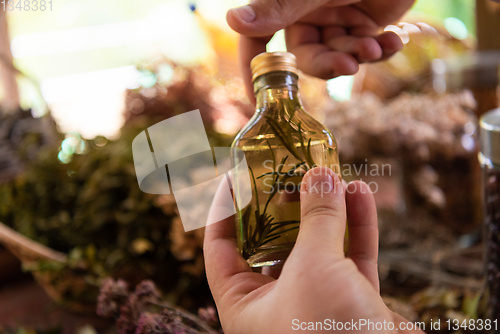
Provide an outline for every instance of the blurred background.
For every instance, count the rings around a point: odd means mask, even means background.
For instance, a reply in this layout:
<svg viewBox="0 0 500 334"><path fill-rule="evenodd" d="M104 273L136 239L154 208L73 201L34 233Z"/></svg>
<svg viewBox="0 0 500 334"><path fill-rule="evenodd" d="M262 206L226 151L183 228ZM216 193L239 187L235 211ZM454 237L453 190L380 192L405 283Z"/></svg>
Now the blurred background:
<svg viewBox="0 0 500 334"><path fill-rule="evenodd" d="M125 90L154 84L145 73L135 68L139 64L163 57L185 65L200 64L213 65L219 53L230 57L236 55L235 40L237 35L231 31L225 20L225 14L228 9L245 3L237 0L201 1L196 2L165 0L140 2L125 1L88 2L59 0L49 5L46 11L25 11L16 9L8 13L9 34L14 66L38 84L43 96L39 96L31 85L18 77L20 98L23 107L31 107L39 115L44 113L46 109L40 98L47 102L62 131L77 131L87 138L92 138L97 135L112 136L117 134L123 122L123 94ZM418 1L409 15L417 22L421 18L432 25L440 26L455 38L473 43L475 35L474 14L475 4L473 0L447 0L438 3L430 0ZM344 82L351 82L353 78L342 78L330 81L330 92L336 99L349 99L352 84L345 86ZM285 50L283 35L280 31L269 45L269 51ZM168 80L168 73L164 73L164 80ZM196 5L196 14L191 10Z"/></svg>
<svg viewBox="0 0 500 334"><path fill-rule="evenodd" d="M173 196L143 194L137 186L130 143L146 127L183 112L200 109L212 146L227 146L255 111L246 97L238 66L238 37L225 23L226 10L247 3L242 0L150 0L144 1L46 0L44 10L27 10L14 4L0 4L0 223L0 310L0 333L145 333L155 327L158 333L178 333L187 325L193 333L217 333L220 328L204 273L202 250L203 230L184 232ZM402 20L384 28L400 35L405 49L386 62L362 65L358 74L325 81L301 75L301 94L307 110L332 131L338 140L343 177L348 181L360 178L374 186L379 215L381 292L387 305L411 321L421 321L478 318L484 274L483 209L480 166L478 162L478 119L483 113L498 106L500 4L489 0L419 0ZM286 51L282 30L267 44L268 51ZM168 324L168 330L160 331L154 324ZM369 170L363 176L355 170Z"/></svg>

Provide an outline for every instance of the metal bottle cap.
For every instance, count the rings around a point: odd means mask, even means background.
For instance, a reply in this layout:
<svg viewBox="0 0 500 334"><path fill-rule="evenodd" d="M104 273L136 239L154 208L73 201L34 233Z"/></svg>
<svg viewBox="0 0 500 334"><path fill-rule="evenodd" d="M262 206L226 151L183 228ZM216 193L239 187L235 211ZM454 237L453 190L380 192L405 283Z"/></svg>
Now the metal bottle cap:
<svg viewBox="0 0 500 334"><path fill-rule="evenodd" d="M494 164L500 166L500 108L498 108L486 113L481 117L480 122L480 128L481 150L483 157L489 160Z"/></svg>
<svg viewBox="0 0 500 334"><path fill-rule="evenodd" d="M256 78L266 73L277 71L288 71L297 74L297 69L296 58L294 54L287 52L265 52L256 56L252 59L250 64L252 72L252 81L255 81Z"/></svg>

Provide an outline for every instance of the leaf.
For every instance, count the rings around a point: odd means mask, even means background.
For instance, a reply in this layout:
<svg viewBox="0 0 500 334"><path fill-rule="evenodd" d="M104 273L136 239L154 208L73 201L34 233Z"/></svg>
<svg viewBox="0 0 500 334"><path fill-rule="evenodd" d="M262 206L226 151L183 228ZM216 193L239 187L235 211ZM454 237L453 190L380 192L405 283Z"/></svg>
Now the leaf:
<svg viewBox="0 0 500 334"><path fill-rule="evenodd" d="M272 232L276 230L290 225L298 224L301 222L299 221L286 221L282 222L279 222L271 224L273 225L270 230L270 232Z"/></svg>
<svg viewBox="0 0 500 334"><path fill-rule="evenodd" d="M260 216L259 205L260 207L259 203L258 192L257 188L254 174L252 169L249 165L248 167L251 174L252 179L255 193L256 199L256 211Z"/></svg>
<svg viewBox="0 0 500 334"><path fill-rule="evenodd" d="M307 155L306 159L308 160L308 164L310 165L310 168L313 168L317 166L314 161L311 152L311 138L309 138L307 149Z"/></svg>
<svg viewBox="0 0 500 334"><path fill-rule="evenodd" d="M276 163L274 152L272 149L271 145L267 139L266 141L268 146L272 157L273 165L273 171L276 170L275 162Z"/></svg>
<svg viewBox="0 0 500 334"><path fill-rule="evenodd" d="M283 173L279 174L278 172L274 172L274 171L272 172L268 172L261 175L256 178L257 179L263 178L263 177L271 175L276 175L280 176L282 175L286 175L286 173Z"/></svg>
<svg viewBox="0 0 500 334"><path fill-rule="evenodd" d="M272 190L272 192L270 193L265 205L264 209L264 213L267 209L268 205L277 192L278 190L276 185L277 183L278 178L277 176L273 183ZM288 156L284 157L283 157L278 168L277 174L281 173L285 163L288 158Z"/></svg>
<svg viewBox="0 0 500 334"><path fill-rule="evenodd" d="M305 159L307 162L310 168L312 168L316 166L316 165L313 160L310 149L311 138L309 138L307 149L304 142L304 139L302 133L301 125L299 122L298 129L298 133L302 151Z"/></svg>
<svg viewBox="0 0 500 334"><path fill-rule="evenodd" d="M268 124L278 138L287 149L297 160L301 160L301 159L295 146L292 139L289 134L283 132L278 123L273 119L268 116L265 116Z"/></svg>
<svg viewBox="0 0 500 334"><path fill-rule="evenodd" d="M298 226L294 226L296 227L292 227L288 229L282 230L284 231L280 231L273 233L272 233L266 236L266 238L273 237L277 235L281 235L287 232L298 229L300 227Z"/></svg>
<svg viewBox="0 0 500 334"><path fill-rule="evenodd" d="M257 242L256 243L256 247L261 247L259 246L263 245L263 242L269 233L269 228L270 230L271 226L269 223L268 225L266 225L264 229L260 235L260 236Z"/></svg>
<svg viewBox="0 0 500 334"><path fill-rule="evenodd" d="M287 173L282 173L283 176L280 182L283 183L284 183L291 177L295 175L295 171L300 167L306 164L306 163L307 162L303 161L299 163L298 163L291 168Z"/></svg>
<svg viewBox="0 0 500 334"><path fill-rule="evenodd" d="M267 240L257 247L257 248L260 247L264 246L266 244L270 243L270 242L275 240L279 238L281 236L276 236L272 238L268 240Z"/></svg>

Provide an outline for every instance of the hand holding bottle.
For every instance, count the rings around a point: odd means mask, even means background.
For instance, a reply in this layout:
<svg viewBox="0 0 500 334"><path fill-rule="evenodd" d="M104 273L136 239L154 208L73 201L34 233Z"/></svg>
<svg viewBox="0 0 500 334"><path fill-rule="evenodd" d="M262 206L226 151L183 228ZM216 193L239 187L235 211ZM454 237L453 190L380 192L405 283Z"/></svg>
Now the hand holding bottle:
<svg viewBox="0 0 500 334"><path fill-rule="evenodd" d="M311 170L303 177L301 189L301 224L297 241L281 272L278 279L253 271L237 250L235 239L234 218L229 218L206 227L204 250L207 276L219 313L224 333L293 333L299 324L313 322L324 322L326 318L345 323L361 320L376 322L394 323L396 330L404 319L387 309L380 296L377 267L378 247L378 228L374 198L368 186L362 182L353 182L344 190L338 176L329 168L319 167ZM350 242L346 258L343 249L346 215L349 220ZM217 211L217 196L211 209ZM382 332L391 333L404 332L395 330ZM371 332L365 329L352 332Z"/></svg>
<svg viewBox="0 0 500 334"><path fill-rule="evenodd" d="M391 32L381 33L381 28L397 20L411 7L415 0L265 0L253 0L249 5L229 10L227 14L227 21L231 28L242 35L240 42L240 58L249 97L253 100L250 69L250 60L259 53L266 51L266 44L277 30L285 29L287 49L296 55L299 68L307 74L327 79L342 75L349 75L357 72L359 63L376 61L386 59L402 48L402 43L397 35Z"/></svg>

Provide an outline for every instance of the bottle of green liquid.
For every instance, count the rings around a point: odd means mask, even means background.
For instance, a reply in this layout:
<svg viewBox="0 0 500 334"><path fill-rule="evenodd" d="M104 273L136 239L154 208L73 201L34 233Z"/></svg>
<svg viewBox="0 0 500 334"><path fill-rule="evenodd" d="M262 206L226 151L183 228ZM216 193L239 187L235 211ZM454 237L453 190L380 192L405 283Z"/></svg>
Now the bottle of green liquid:
<svg viewBox="0 0 500 334"><path fill-rule="evenodd" d="M231 147L243 150L247 163L253 197L248 205L238 208L236 226L238 246L243 256L251 267L258 267L282 265L288 256L295 243L300 225L300 187L302 179L306 172L316 166L325 166L330 168L340 176L340 169L336 141L333 135L319 122L306 112L301 102L299 92L296 60L293 54L287 52L261 53L251 61L253 86L256 99L256 112L245 127L237 135ZM241 190L238 184L238 175L233 175L234 196L238 197Z"/></svg>

